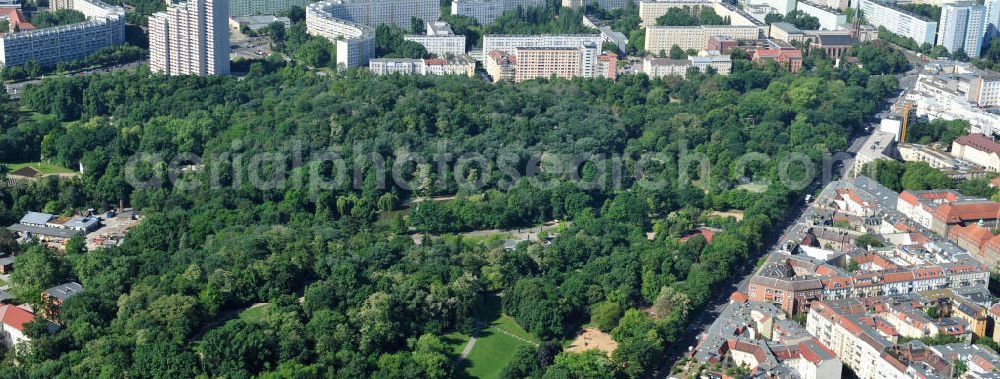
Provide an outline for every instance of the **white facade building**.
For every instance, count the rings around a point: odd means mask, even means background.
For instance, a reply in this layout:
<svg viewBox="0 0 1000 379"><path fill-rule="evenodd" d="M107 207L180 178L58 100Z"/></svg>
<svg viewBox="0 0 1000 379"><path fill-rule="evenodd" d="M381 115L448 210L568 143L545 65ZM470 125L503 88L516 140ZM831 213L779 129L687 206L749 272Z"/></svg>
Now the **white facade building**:
<svg viewBox="0 0 1000 379"><path fill-rule="evenodd" d="M601 7L608 10L614 9L623 8L627 6L629 0L562 0L562 6L574 9L577 9L587 4L597 3Z"/></svg>
<svg viewBox="0 0 1000 379"><path fill-rule="evenodd" d="M440 5L438 0L332 0L323 2L324 8L331 17L369 26L374 28L381 24L395 25L404 29L410 29L411 19L415 17L425 21L437 21L440 17Z"/></svg>
<svg viewBox="0 0 1000 379"><path fill-rule="evenodd" d="M230 0L229 16L273 15L289 10L292 6L300 6L305 7L313 1L307 0Z"/></svg>
<svg viewBox="0 0 1000 379"><path fill-rule="evenodd" d="M367 66L375 36L375 31L372 27L336 17L332 11L337 5L331 2L318 2L306 7L306 19L307 31L309 35L327 38L336 45L337 53L337 64L349 67Z"/></svg>
<svg viewBox="0 0 1000 379"><path fill-rule="evenodd" d="M405 35L404 40L416 42L424 46L428 53L434 54L439 57L444 57L448 55L460 55L465 53L466 36L462 35L455 35L450 27L446 22L437 21L435 22L428 22L426 35Z"/></svg>
<svg viewBox="0 0 1000 379"><path fill-rule="evenodd" d="M985 40L984 44L989 42L988 41L992 38L1000 33L1000 0L984 0L985 16L985 20L984 24L985 34Z"/></svg>
<svg viewBox="0 0 1000 379"><path fill-rule="evenodd" d="M717 75L730 75L733 62L728 54L720 54L716 51L712 52L703 52L696 56L690 56L685 59L655 58L651 57L643 58L642 72L653 78L665 76L676 76L685 77L689 68L696 68L701 72L707 72L709 68L715 69Z"/></svg>
<svg viewBox="0 0 1000 379"><path fill-rule="evenodd" d="M479 24L484 25L488 24L503 14L508 11L531 6L544 6L547 0L452 0L451 15L463 15L475 18Z"/></svg>
<svg viewBox="0 0 1000 379"><path fill-rule="evenodd" d="M945 47L949 52L954 53L960 50L964 51L969 57L976 58L980 56L986 25L986 12L985 7L974 2L962 2L950 4L944 4L941 11L941 17L939 22L937 44Z"/></svg>
<svg viewBox="0 0 1000 379"><path fill-rule="evenodd" d="M821 30L837 30L845 28L848 24L846 14L822 4L802 0L797 2L797 10L801 11L808 15L816 17L819 21Z"/></svg>
<svg viewBox="0 0 1000 379"><path fill-rule="evenodd" d="M536 47L536 48L559 47L577 47L585 45L591 45L601 46L602 42L602 36L598 34L577 34L573 35L532 35L526 36L504 35L484 35L483 50L484 54L494 51L500 51L509 54L515 54L517 48Z"/></svg>
<svg viewBox="0 0 1000 379"><path fill-rule="evenodd" d="M654 54L661 52L669 52L672 46L676 45L683 49L692 49L701 50L707 47L709 39L713 36L724 36L739 40L758 40L762 34L762 28L757 26L708 25L700 26L651 26L646 28L645 39L645 51Z"/></svg>
<svg viewBox="0 0 1000 379"><path fill-rule="evenodd" d="M935 41L935 34L937 30L937 22L922 17L888 4L870 0L859 0L859 9L867 23L876 27L882 26L892 33L913 39L919 44L929 43L933 45Z"/></svg>
<svg viewBox="0 0 1000 379"><path fill-rule="evenodd" d="M230 70L229 51L228 0L192 0L184 2L170 2L166 11L156 13L149 17L149 39L150 69L155 72L160 72L170 75L228 75Z"/></svg>
<svg viewBox="0 0 1000 379"><path fill-rule="evenodd" d="M369 70L376 75L389 75L393 74L412 75L457 75L474 76L475 72L475 61L466 55L462 55L447 59L438 58L426 59L388 58L371 59L369 63Z"/></svg>
<svg viewBox="0 0 1000 379"><path fill-rule="evenodd" d="M84 14L88 18L84 22L41 29L30 30L4 34L0 40L0 64L7 66L23 65L29 61L36 61L43 66L53 66L60 62L81 59L103 48L125 43L125 11L122 7L111 6L98 0L73 0L62 3L64 7L76 10Z"/></svg>

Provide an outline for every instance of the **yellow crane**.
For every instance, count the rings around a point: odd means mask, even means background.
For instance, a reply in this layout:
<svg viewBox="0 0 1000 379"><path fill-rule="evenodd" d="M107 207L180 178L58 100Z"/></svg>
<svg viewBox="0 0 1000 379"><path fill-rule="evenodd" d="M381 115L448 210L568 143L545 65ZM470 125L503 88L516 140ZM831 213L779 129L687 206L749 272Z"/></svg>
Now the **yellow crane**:
<svg viewBox="0 0 1000 379"><path fill-rule="evenodd" d="M912 103L908 102L904 104L902 111L902 121L901 130L900 143L905 143L906 136L907 132L909 115L912 108Z"/></svg>

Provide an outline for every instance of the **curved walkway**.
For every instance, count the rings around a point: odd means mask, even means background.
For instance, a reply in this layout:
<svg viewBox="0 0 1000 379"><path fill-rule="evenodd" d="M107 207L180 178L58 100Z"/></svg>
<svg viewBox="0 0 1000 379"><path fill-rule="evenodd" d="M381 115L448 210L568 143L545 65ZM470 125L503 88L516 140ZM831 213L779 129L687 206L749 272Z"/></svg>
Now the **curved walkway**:
<svg viewBox="0 0 1000 379"><path fill-rule="evenodd" d="M461 352L459 356L454 362L458 362L466 358L472 351L478 339L479 329L477 328L475 335L471 336L469 340ZM492 325L484 329L493 329L501 333L509 336L517 340L535 347L539 347L539 344L514 334L500 327Z"/></svg>

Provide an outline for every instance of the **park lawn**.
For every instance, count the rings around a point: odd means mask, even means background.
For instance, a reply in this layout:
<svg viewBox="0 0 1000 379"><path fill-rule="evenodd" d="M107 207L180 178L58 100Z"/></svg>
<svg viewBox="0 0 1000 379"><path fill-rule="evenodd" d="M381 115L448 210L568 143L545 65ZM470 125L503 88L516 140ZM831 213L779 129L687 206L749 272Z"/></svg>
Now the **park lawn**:
<svg viewBox="0 0 1000 379"><path fill-rule="evenodd" d="M512 334L537 344L539 340L531 334L524 330L512 317L505 315L501 315L499 318L492 322L493 327L498 327Z"/></svg>
<svg viewBox="0 0 1000 379"><path fill-rule="evenodd" d="M53 164L45 162L28 162L24 163L3 163L8 167L9 173L20 169L24 167L31 167L38 171L44 175L55 174L74 173L75 171Z"/></svg>
<svg viewBox="0 0 1000 379"><path fill-rule="evenodd" d="M476 343L467 358L460 363L459 370L464 370L464 376L487 379L497 378L513 357L518 348L522 346L529 346L530 344L509 335L502 333L497 329L502 330L536 344L538 343L538 339L523 329L512 317L502 314L500 310L500 298L495 294L487 294L477 311L480 319L484 324ZM462 349L457 347L458 354Z"/></svg>
<svg viewBox="0 0 1000 379"><path fill-rule="evenodd" d="M503 370L513 357L517 349L522 346L527 346L528 344L505 334L499 332L492 328L481 331L481 335L473 349L465 361L467 365L466 372L469 376L484 379L489 379L498 378Z"/></svg>
<svg viewBox="0 0 1000 379"><path fill-rule="evenodd" d="M249 323L256 323L261 322L265 319L269 312L271 305L269 304L266 304L255 307L251 307L239 313L239 319Z"/></svg>
<svg viewBox="0 0 1000 379"><path fill-rule="evenodd" d="M470 338L469 336L459 332L452 332L445 335L441 337L442 341L451 346L454 356L457 357L459 356Z"/></svg>

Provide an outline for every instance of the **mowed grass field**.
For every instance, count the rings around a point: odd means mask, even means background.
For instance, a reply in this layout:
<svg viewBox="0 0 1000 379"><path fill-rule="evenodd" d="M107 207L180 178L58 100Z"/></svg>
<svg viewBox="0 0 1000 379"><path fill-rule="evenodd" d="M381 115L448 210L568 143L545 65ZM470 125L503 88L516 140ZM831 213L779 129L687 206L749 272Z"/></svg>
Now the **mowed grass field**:
<svg viewBox="0 0 1000 379"><path fill-rule="evenodd" d="M538 345L538 339L523 329L512 317L500 313L500 300L495 294L487 296L478 312L483 327L480 331L477 341L467 358L459 363L459 373L460 377L490 379L497 378L513 357L518 348L525 346ZM460 354L468 337L461 334L465 338L461 344L456 344L456 355ZM457 339L448 338L453 341Z"/></svg>

